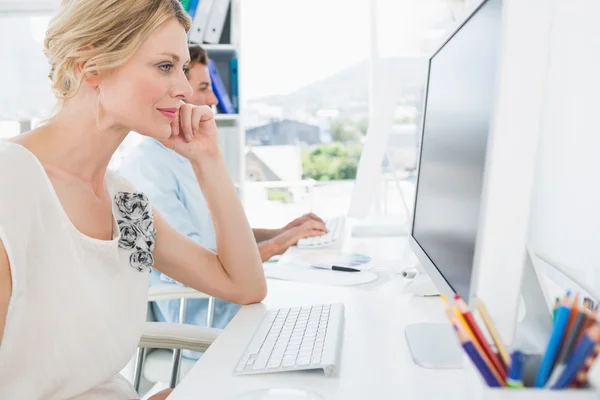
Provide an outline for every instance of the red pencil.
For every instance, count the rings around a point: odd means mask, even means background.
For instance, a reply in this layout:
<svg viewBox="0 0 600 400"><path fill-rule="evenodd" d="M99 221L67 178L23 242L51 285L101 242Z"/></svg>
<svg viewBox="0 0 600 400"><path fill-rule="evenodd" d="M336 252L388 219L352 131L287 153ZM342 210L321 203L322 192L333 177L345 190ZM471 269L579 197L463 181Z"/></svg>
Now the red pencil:
<svg viewBox="0 0 600 400"><path fill-rule="evenodd" d="M457 293L455 296L455 301L458 308L464 317L476 340L480 345L484 352L491 362L505 383L507 377L507 372L503 364L496 354L492 349L476 322L467 305L461 297Z"/></svg>
<svg viewBox="0 0 600 400"><path fill-rule="evenodd" d="M448 319L454 327L460 340L459 332L462 332L462 335L469 339L472 344L486 366L497 381L499 382L500 386L506 386L506 382L502 378L483 350L475 338L463 316L456 307L451 307L446 297L442 294L440 297L442 298Z"/></svg>

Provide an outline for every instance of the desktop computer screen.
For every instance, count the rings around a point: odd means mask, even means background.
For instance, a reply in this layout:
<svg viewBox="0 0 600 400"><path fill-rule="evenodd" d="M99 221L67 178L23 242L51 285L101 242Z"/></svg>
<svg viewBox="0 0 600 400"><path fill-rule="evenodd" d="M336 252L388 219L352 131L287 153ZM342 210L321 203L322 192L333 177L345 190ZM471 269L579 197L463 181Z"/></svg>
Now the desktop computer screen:
<svg viewBox="0 0 600 400"><path fill-rule="evenodd" d="M465 300L469 298L475 246L478 226L488 137L492 113L501 34L502 0L489 0L482 3L479 7L450 37L430 59L424 114L413 223L410 241L417 257L440 291L459 293Z"/></svg>

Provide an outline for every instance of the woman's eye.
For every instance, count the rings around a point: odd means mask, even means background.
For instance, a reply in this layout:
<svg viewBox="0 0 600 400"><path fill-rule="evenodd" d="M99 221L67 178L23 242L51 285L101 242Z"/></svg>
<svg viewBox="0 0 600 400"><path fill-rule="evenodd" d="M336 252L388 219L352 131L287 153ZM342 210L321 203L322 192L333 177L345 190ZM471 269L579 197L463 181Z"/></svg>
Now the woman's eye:
<svg viewBox="0 0 600 400"><path fill-rule="evenodd" d="M165 72L169 72L172 67L172 65L170 64L164 64L159 66L159 69L161 69L161 71Z"/></svg>
<svg viewBox="0 0 600 400"><path fill-rule="evenodd" d="M183 70L185 74L188 74L190 70L190 68L188 67L184 67Z"/></svg>

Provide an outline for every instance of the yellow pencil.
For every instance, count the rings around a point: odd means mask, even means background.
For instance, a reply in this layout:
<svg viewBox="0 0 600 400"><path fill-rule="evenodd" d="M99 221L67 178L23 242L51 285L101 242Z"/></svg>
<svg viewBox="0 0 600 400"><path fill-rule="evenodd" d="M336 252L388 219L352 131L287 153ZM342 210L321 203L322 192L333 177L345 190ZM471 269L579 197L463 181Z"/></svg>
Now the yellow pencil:
<svg viewBox="0 0 600 400"><path fill-rule="evenodd" d="M460 311L457 306L451 306L446 296L440 293L440 297L443 301L445 306L453 312L455 313L458 318L458 319L471 335L473 335L473 333L470 328L463 315Z"/></svg>
<svg viewBox="0 0 600 400"><path fill-rule="evenodd" d="M502 360L507 368L511 365L511 358L498 333L484 304L479 298L475 298L476 308L481 316L487 329L490 334L495 345Z"/></svg>

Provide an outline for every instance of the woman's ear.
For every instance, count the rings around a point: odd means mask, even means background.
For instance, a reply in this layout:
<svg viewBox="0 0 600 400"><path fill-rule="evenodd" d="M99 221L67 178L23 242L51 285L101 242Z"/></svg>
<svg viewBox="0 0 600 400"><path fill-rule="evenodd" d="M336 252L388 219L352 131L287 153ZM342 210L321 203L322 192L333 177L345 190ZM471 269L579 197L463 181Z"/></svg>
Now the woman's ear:
<svg viewBox="0 0 600 400"><path fill-rule="evenodd" d="M94 49L93 45L88 45L81 49L80 55L85 58L88 58L88 61L76 64L76 74L79 75L83 74L82 82L91 88L95 89L99 86L100 82L100 74L97 70L95 62L90 60L88 57L93 57L92 53Z"/></svg>
<svg viewBox="0 0 600 400"><path fill-rule="evenodd" d="M77 74L83 74L82 82L89 87L95 90L100 84L101 77L99 72L94 69L95 64L81 63L77 65L76 70Z"/></svg>

